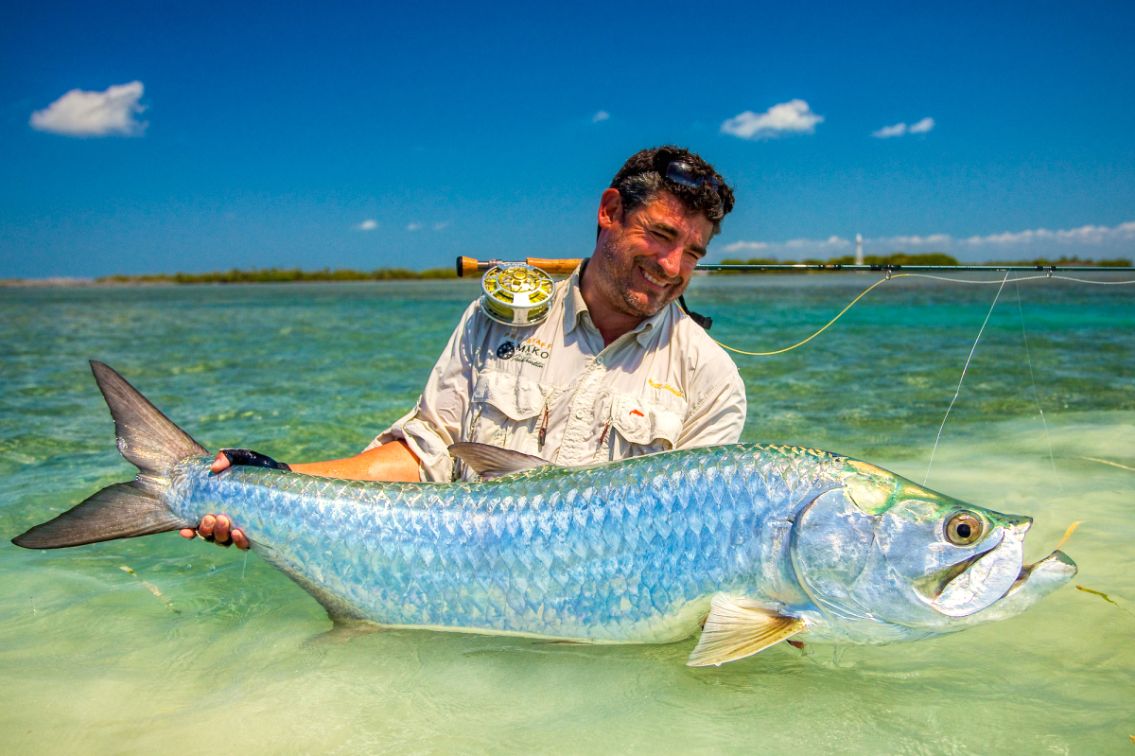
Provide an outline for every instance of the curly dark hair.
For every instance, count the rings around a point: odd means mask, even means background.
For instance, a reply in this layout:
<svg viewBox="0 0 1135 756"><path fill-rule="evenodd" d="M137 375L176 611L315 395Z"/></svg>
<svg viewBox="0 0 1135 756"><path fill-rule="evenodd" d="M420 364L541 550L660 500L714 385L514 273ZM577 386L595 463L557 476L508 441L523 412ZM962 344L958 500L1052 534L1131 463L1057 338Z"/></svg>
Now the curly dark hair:
<svg viewBox="0 0 1135 756"><path fill-rule="evenodd" d="M734 203L733 191L711 165L695 153L687 149L670 144L640 151L629 158L614 177L610 185L619 191L627 212L648 202L663 190L673 195L690 211L700 211L712 222L715 234L719 231L721 219L732 210ZM680 169L679 181L673 177L673 163Z"/></svg>

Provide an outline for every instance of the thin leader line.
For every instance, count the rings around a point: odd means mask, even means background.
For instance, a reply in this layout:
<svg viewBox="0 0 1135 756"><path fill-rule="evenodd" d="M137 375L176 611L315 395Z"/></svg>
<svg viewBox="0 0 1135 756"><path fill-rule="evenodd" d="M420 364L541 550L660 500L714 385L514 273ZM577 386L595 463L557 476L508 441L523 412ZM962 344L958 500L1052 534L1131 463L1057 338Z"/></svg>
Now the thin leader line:
<svg viewBox="0 0 1135 756"><path fill-rule="evenodd" d="M1046 418L1041 401L1032 361L1019 286L1015 286L1022 337L1033 395L1041 421L1048 450L1050 463L1053 472L1056 472L1053 443L1049 431Z"/></svg>
<svg viewBox="0 0 1135 756"><path fill-rule="evenodd" d="M929 459L927 468L923 481L923 486L927 482L936 452L939 446L942 433L948 417L958 398L967 372L978 345L1002 291L1010 278L1007 272L1004 277L968 355L956 388L954 396L951 400L938 430Z"/></svg>

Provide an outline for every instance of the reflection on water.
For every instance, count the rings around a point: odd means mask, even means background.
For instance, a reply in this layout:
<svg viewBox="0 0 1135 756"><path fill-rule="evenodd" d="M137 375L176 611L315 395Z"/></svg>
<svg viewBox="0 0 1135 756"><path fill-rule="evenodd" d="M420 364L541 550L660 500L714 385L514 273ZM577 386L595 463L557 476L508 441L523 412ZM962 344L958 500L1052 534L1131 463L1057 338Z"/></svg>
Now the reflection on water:
<svg viewBox="0 0 1135 756"><path fill-rule="evenodd" d="M475 284L397 283L328 286L3 290L0 339L0 534L0 748L6 752L423 751L570 751L1118 752L1135 732L1135 572L1131 568L1135 491L1135 289L1042 282L1007 286L973 362L928 476L930 486L984 506L1035 517L1026 557L1045 555L1073 520L1085 521L1065 548L1081 566L1075 583L1108 594L1119 606L1069 585L1020 618L929 641L884 647L779 647L720 669L691 670L683 665L693 641L661 647L599 647L410 631L338 634L313 599L255 557L184 541L171 534L55 552L19 551L6 538L133 472L114 450L113 429L84 361L96 357L116 367L208 448L243 442L289 461L352 453L411 403ZM917 480L995 289L908 281L887 282L809 346L776 358L738 358L751 398L746 440L801 442L868 459ZM794 342L837 313L870 279L819 277L699 279L691 289L691 305L715 316L714 336L745 349L773 349Z"/></svg>

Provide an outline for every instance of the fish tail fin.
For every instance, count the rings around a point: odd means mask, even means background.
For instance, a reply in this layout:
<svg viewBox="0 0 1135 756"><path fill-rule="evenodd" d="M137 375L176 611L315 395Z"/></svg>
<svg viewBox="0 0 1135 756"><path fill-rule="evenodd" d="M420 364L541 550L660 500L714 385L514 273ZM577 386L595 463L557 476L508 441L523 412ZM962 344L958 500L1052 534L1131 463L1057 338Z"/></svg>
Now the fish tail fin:
<svg viewBox="0 0 1135 756"><path fill-rule="evenodd" d="M118 450L140 470L135 481L107 486L68 511L49 521L34 527L12 540L15 545L33 549L59 548L169 531L193 525L169 510L162 500L162 494L169 484L168 473L175 464L189 457L207 455L207 451L170 420L113 369L103 363L91 361L91 369L115 422Z"/></svg>
<svg viewBox="0 0 1135 756"><path fill-rule="evenodd" d="M167 417L111 367L92 360L90 364L98 386L104 397L115 423L118 449L125 458L139 468L142 475L163 478L175 464L186 458L207 455L207 451Z"/></svg>
<svg viewBox="0 0 1135 756"><path fill-rule="evenodd" d="M170 511L160 499L161 489L153 490L152 481L141 479L132 482L115 484L104 488L66 512L49 521L32 528L11 540L15 545L31 549L52 549L171 531L192 525Z"/></svg>

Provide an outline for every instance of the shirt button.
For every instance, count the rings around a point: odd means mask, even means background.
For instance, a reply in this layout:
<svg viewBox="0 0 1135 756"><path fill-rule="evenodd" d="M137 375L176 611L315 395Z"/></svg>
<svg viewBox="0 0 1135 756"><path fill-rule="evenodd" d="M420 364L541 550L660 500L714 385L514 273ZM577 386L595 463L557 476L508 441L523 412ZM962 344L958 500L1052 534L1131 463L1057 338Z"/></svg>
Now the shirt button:
<svg viewBox="0 0 1135 756"><path fill-rule="evenodd" d="M582 420L586 419L587 415L586 411L582 410L577 410L574 415L576 420Z"/></svg>

